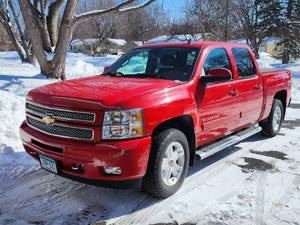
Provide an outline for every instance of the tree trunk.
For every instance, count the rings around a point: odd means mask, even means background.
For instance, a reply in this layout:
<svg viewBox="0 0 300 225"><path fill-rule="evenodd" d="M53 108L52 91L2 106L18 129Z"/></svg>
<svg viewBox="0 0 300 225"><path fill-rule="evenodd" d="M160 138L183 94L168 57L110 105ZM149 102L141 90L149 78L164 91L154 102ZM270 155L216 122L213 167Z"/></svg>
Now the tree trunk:
<svg viewBox="0 0 300 225"><path fill-rule="evenodd" d="M41 0L40 2L41 14L41 31L43 42L44 50L48 52L48 53L52 53L52 48L49 34L48 30L47 19L45 9L46 5L46 1L45 0Z"/></svg>
<svg viewBox="0 0 300 225"><path fill-rule="evenodd" d="M51 74L51 69L52 71L50 64L47 60L47 56L45 52L44 51L42 37L41 31L38 23L37 22L36 14L33 11L32 6L30 0L19 0L19 3L24 20L26 29L26 33L30 40L32 44L32 50L33 54L36 58L41 68L41 72L47 76L49 78L48 74Z"/></svg>
<svg viewBox="0 0 300 225"><path fill-rule="evenodd" d="M255 55L256 59L260 59L259 50L259 46L255 46L253 50Z"/></svg>
<svg viewBox="0 0 300 225"><path fill-rule="evenodd" d="M20 57L23 63L25 59L25 55L24 50L18 41L17 38L14 33L11 26L11 22L8 13L7 5L4 5L4 1L0 0L0 22L3 26L5 30L13 44Z"/></svg>
<svg viewBox="0 0 300 225"><path fill-rule="evenodd" d="M13 4L11 0L9 0L8 3L10 8L15 22L17 26L17 30L18 30L21 41L21 43L22 47L25 52L25 57L24 62L27 62L32 64L35 65L35 63L33 57L30 52L29 49L28 45L26 43L26 39L22 30L22 28L19 19L17 15Z"/></svg>
<svg viewBox="0 0 300 225"><path fill-rule="evenodd" d="M284 44L284 50L282 58L282 64L289 64L290 58L288 48L288 46L285 46L288 44Z"/></svg>
<svg viewBox="0 0 300 225"><path fill-rule="evenodd" d="M62 5L63 5L64 1L65 0L58 0L54 2L49 6L49 13L48 11L47 21L49 36L50 36L51 46L56 46L57 42L58 36L59 10Z"/></svg>
<svg viewBox="0 0 300 225"><path fill-rule="evenodd" d="M12 30L10 25L5 23L2 24L11 41L12 41L15 48L22 62L26 61L25 60L24 50L23 49L19 42L17 40Z"/></svg>
<svg viewBox="0 0 300 225"><path fill-rule="evenodd" d="M76 8L79 0L69 0L67 3L63 16L59 32L57 44L55 51L55 55L52 61L52 68L53 68L51 76L60 79L65 79L65 64L68 47L71 39L75 23L75 18Z"/></svg>

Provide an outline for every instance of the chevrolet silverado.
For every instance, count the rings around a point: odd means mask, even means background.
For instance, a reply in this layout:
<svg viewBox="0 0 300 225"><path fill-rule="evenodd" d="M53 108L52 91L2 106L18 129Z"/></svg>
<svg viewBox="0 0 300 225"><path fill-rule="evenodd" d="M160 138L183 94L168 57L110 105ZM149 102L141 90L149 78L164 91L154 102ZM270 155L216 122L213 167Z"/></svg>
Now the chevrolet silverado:
<svg viewBox="0 0 300 225"><path fill-rule="evenodd" d="M59 175L84 182L114 187L130 187L139 185L151 195L162 198L168 197L176 192L184 182L189 166L193 165L196 155L202 159L241 141L259 132L271 137L279 133L286 109L291 99L291 75L289 70L267 70L261 71L251 50L247 45L217 42L196 42L192 43L175 43L147 45L133 49L121 57L100 75L55 83L40 87L29 92L26 101L26 119L19 128L25 150L34 158L39 161L42 168Z"/></svg>

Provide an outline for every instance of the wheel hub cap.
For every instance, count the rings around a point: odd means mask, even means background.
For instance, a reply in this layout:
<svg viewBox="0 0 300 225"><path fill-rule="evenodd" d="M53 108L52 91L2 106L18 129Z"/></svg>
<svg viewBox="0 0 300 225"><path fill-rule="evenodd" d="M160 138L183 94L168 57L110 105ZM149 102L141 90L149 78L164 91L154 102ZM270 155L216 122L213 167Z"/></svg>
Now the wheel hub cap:
<svg viewBox="0 0 300 225"><path fill-rule="evenodd" d="M185 158L185 154L183 146L178 142L172 142L167 148L167 149L164 154L162 162L161 172L163 181L166 185L171 186L175 185L180 178L182 174L184 168Z"/></svg>
<svg viewBox="0 0 300 225"><path fill-rule="evenodd" d="M281 120L282 116L281 108L278 106L276 106L274 110L274 114L272 124L273 122L273 127L274 131L278 131L281 124Z"/></svg>

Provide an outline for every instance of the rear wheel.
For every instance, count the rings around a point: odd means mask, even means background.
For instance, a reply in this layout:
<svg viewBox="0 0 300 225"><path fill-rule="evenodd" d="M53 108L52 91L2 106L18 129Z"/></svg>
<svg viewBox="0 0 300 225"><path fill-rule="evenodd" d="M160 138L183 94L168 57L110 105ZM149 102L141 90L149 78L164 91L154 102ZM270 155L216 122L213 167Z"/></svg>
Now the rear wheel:
<svg viewBox="0 0 300 225"><path fill-rule="evenodd" d="M271 111L269 116L267 120L262 122L261 124L262 130L262 132L264 135L272 137L276 135L280 132L281 127L284 116L284 109L283 105L281 101L277 99L274 99Z"/></svg>
<svg viewBox="0 0 300 225"><path fill-rule="evenodd" d="M143 189L151 195L155 197L162 198L166 198L174 194L181 186L185 178L188 169L189 159L189 147L187 139L185 135L180 131L176 129L169 129L162 132L153 139L153 141L149 163L146 174L143 181Z"/></svg>

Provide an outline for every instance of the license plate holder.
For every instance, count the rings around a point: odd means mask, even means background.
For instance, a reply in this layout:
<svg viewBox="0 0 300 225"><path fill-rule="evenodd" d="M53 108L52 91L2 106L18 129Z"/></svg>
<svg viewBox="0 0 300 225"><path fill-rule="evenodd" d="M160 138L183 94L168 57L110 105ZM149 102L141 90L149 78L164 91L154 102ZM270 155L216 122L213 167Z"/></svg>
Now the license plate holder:
<svg viewBox="0 0 300 225"><path fill-rule="evenodd" d="M58 172L57 168L57 164L56 161L52 159L42 155L39 155L40 160L40 164L42 168L53 173L57 174Z"/></svg>

